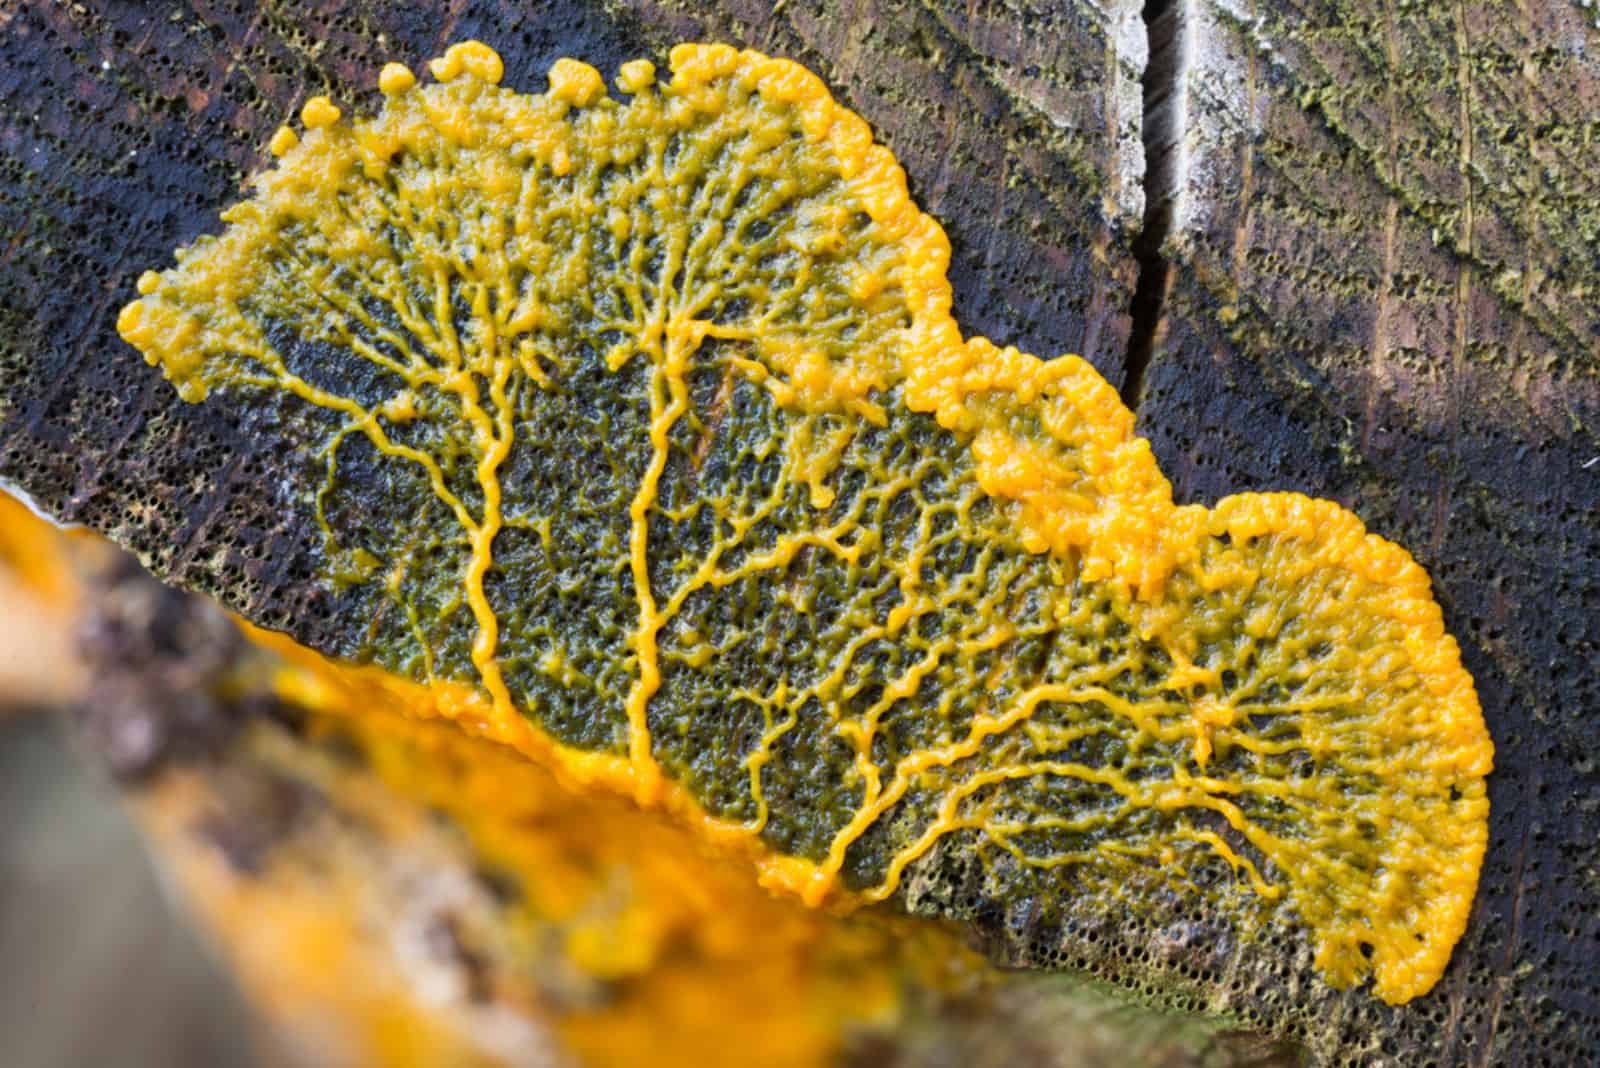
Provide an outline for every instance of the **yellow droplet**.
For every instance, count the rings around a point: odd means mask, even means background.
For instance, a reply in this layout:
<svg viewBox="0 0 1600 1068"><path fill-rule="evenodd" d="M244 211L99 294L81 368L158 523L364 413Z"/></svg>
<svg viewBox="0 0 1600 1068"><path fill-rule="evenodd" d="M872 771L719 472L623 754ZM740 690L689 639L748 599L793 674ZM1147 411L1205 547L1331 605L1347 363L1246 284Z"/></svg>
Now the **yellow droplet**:
<svg viewBox="0 0 1600 1068"><path fill-rule="evenodd" d="M379 76L379 88L386 96L393 96L405 92L414 86L416 79L414 73L406 65L396 62L390 62L383 67Z"/></svg>
<svg viewBox="0 0 1600 1068"><path fill-rule="evenodd" d="M341 117L341 110L326 96L315 96L306 101L301 111L301 120L307 129L318 129L332 126Z"/></svg>
<svg viewBox="0 0 1600 1068"><path fill-rule="evenodd" d="M589 64L568 58L560 58L552 66L549 73L549 96L554 99L562 100L579 107L587 106L604 94L604 82L598 70Z"/></svg>
<svg viewBox="0 0 1600 1068"><path fill-rule="evenodd" d="M145 270L138 278L136 284L137 291L142 295L147 295L154 292L160 283L160 276L158 272L151 270Z"/></svg>
<svg viewBox="0 0 1600 1068"><path fill-rule="evenodd" d="M656 73L655 63L645 59L638 59L622 64L616 83L621 90L628 93L639 93L654 84Z"/></svg>
<svg viewBox="0 0 1600 1068"><path fill-rule="evenodd" d="M294 130L287 126L280 126L269 141L268 148L273 156L281 158L298 145L300 140Z"/></svg>
<svg viewBox="0 0 1600 1068"><path fill-rule="evenodd" d="M143 310L142 302L134 301L123 306L119 313L116 324L116 328L120 336L127 340L137 330L142 320Z"/></svg>
<svg viewBox="0 0 1600 1068"><path fill-rule="evenodd" d="M503 60L493 49L479 41L465 41L450 46L442 57L430 61L429 68L439 82L451 82L464 73L489 84L498 84L503 75Z"/></svg>

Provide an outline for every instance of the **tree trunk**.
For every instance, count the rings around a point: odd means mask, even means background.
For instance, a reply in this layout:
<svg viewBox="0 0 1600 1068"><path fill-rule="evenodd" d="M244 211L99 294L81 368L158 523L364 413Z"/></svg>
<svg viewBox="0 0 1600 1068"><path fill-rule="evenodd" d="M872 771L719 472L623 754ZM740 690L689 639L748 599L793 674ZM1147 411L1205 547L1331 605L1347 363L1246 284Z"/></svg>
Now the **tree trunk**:
<svg viewBox="0 0 1600 1068"><path fill-rule="evenodd" d="M200 1L154 15L144 4L24 2L0 13L0 391L0 476L61 522L87 525L130 548L164 581L214 595L245 617L333 655L350 651L359 625L315 576L316 530L281 494L314 491L318 471L294 459L294 422L283 413L187 405L117 337L112 324L137 275L204 232L262 165L270 133L315 92L375 108L374 71L390 58L419 66L453 40L482 38L505 55L507 84L536 91L555 57L579 56L605 71L683 40L724 40L803 61L870 124L907 170L913 197L950 232L956 316L964 328L1044 355L1078 351L1123 392L1181 500L1209 502L1242 489L1292 489L1340 500L1424 564L1477 684L1496 749L1489 849L1474 917L1440 986L1401 1008L1322 985L1308 959L1206 930L1133 947L1114 929L1090 941L989 901L961 908L991 956L1019 966L1066 962L1154 999L1298 1036L1317 1063L1524 1065L1585 1062L1600 1041L1600 803L1596 608L1600 594L1600 211L1600 33L1588 12L1550 0L1409 7L1379 0L1289 6L1196 0L1052 4L651 2L308 3L294 8ZM957 904L931 890L907 902L920 911L951 912Z"/></svg>

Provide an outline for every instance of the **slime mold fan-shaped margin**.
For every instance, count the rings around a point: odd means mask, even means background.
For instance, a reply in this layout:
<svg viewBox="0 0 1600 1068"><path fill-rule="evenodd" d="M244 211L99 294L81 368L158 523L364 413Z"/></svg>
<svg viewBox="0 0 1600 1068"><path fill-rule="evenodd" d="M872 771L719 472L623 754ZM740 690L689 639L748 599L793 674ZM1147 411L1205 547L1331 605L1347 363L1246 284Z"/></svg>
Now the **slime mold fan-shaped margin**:
<svg viewBox="0 0 1600 1068"><path fill-rule="evenodd" d="M146 272L117 327L191 401L280 397L299 409L327 476L314 501L330 585L366 591L395 632L365 652L408 706L506 742L574 779L667 807L755 856L764 880L818 904L883 900L939 841L958 835L1018 897L1155 887L1197 896L1246 929L1270 911L1297 917L1329 982L1345 987L1370 974L1382 999L1403 1003L1435 984L1467 922L1485 846L1491 747L1474 691L1419 565L1335 504L1288 494L1239 494L1213 507L1179 506L1117 393L1077 356L1045 360L962 333L952 317L946 235L911 199L897 161L812 73L794 63L717 45L678 45L665 82L647 60L623 65L615 101L594 67L561 59L542 97L502 90L500 58L471 41L449 48L426 87L398 63L382 70L383 111L351 125L320 96L271 141L279 163L167 272ZM375 470L422 530L376 529L341 502L366 485ZM1188 875L1220 861L1233 876L1220 887ZM333 688L350 668L323 664L310 676ZM320 661L266 635L294 659Z"/></svg>

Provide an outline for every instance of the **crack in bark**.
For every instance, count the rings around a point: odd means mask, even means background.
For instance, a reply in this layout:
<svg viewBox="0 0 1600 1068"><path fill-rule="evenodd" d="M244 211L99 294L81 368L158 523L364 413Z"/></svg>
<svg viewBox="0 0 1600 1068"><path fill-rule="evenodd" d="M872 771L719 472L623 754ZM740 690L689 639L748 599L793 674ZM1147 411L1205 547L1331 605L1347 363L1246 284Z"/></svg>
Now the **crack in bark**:
<svg viewBox="0 0 1600 1068"><path fill-rule="evenodd" d="M1172 229L1183 131L1182 86L1187 0L1146 0L1142 12L1148 43L1148 60L1141 81L1143 103L1142 131L1145 159L1145 210L1140 232L1131 248L1138 266L1138 278L1130 309L1131 323L1120 394L1125 405L1136 413L1142 397L1146 372L1155 350L1163 318L1172 267L1163 249Z"/></svg>

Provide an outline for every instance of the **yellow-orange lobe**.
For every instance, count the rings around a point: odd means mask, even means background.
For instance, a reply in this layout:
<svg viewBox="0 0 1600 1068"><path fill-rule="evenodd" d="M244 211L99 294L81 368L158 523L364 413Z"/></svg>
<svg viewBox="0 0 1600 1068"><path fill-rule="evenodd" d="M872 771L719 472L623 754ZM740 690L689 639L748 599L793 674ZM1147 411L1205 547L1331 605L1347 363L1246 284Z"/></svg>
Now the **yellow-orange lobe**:
<svg viewBox="0 0 1600 1068"><path fill-rule="evenodd" d="M387 96L393 96L404 92L415 86L416 78L408 66L397 62L390 62L383 67L379 76L379 89Z"/></svg>
<svg viewBox="0 0 1600 1068"><path fill-rule="evenodd" d="M299 144L299 138L293 129L287 126L281 126L273 135L268 144L269 150L273 156L281 158Z"/></svg>
<svg viewBox="0 0 1600 1068"><path fill-rule="evenodd" d="M480 42L467 41L451 45L443 56L430 61L429 68L439 82L450 82L465 74L491 85L498 84L503 75L503 63L497 52Z"/></svg>
<svg viewBox="0 0 1600 1068"><path fill-rule="evenodd" d="M326 96L316 96L307 100L301 111L301 120L307 129L321 129L330 127L338 121L341 116L341 110ZM292 147L294 143L282 140L275 134L273 141L273 150L275 155L285 154ZM278 151L279 146L283 147L283 152Z"/></svg>
<svg viewBox="0 0 1600 1068"><path fill-rule="evenodd" d="M645 58L626 62L620 66L617 82L618 86L623 92L632 93L642 92L654 84L656 75L656 65Z"/></svg>
<svg viewBox="0 0 1600 1068"><path fill-rule="evenodd" d="M553 98L581 107L591 104L605 93L604 82L598 70L588 64L568 58L557 59L549 71L549 95Z"/></svg>

